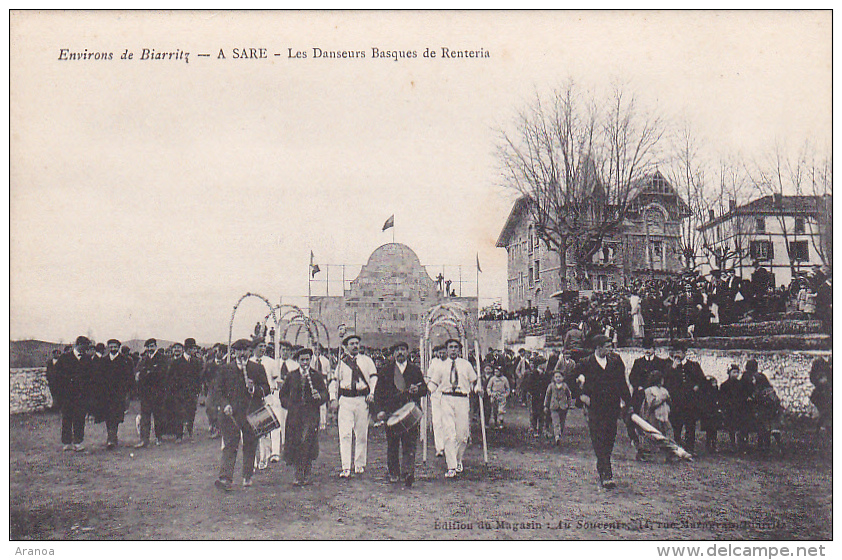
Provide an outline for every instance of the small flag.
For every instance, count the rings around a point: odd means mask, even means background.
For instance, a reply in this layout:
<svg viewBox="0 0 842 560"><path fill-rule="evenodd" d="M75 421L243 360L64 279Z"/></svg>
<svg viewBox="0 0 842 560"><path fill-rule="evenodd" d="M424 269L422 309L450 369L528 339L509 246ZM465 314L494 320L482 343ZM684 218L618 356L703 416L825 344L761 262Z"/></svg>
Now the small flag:
<svg viewBox="0 0 842 560"><path fill-rule="evenodd" d="M479 258L477 252L477 258L476 256L477 262L477 269L479 273L482 273L482 270L480 264Z"/></svg>
<svg viewBox="0 0 842 560"><path fill-rule="evenodd" d="M384 231L390 228L394 227L394 218L395 218L394 214L389 218L387 219L383 226L382 231Z"/></svg>
<svg viewBox="0 0 842 560"><path fill-rule="evenodd" d="M318 265L314 263L314 254L312 250L311 251L310 264L311 274L311 278L314 278L317 273L321 271Z"/></svg>

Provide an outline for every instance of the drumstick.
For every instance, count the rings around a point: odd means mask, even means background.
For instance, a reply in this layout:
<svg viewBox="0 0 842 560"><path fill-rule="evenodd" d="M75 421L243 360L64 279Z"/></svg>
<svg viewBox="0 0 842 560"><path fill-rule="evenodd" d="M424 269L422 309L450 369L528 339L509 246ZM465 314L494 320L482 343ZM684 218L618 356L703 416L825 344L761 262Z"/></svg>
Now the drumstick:
<svg viewBox="0 0 842 560"><path fill-rule="evenodd" d="M478 397L480 417L483 442L484 463L488 464L488 452L484 411L483 396L482 392L479 392ZM475 340L476 361L478 370L477 383L482 390L482 370L480 348L478 340Z"/></svg>

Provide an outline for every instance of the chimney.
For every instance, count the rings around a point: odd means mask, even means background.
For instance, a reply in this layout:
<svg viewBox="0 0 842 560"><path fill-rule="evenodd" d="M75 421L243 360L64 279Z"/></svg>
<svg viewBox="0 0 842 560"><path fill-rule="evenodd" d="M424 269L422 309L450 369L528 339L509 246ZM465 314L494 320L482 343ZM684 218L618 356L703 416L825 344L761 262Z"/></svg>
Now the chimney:
<svg viewBox="0 0 842 560"><path fill-rule="evenodd" d="M712 221L715 219L715 213L713 209L710 209L709 212L709 220Z"/></svg>
<svg viewBox="0 0 842 560"><path fill-rule="evenodd" d="M729 202L729 211L732 212L736 209L736 200L734 199L730 199Z"/></svg>
<svg viewBox="0 0 842 560"><path fill-rule="evenodd" d="M773 198L775 207L781 207L783 202L782 199L783 196L782 193L774 193Z"/></svg>

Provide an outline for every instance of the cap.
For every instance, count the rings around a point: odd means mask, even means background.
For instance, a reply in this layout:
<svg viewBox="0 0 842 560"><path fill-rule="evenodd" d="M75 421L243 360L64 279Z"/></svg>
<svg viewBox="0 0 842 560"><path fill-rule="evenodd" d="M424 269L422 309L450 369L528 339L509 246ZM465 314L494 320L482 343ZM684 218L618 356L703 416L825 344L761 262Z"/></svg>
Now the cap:
<svg viewBox="0 0 842 560"><path fill-rule="evenodd" d="M186 338L184 342L184 347L188 349L197 347L196 340L193 338Z"/></svg>
<svg viewBox="0 0 842 560"><path fill-rule="evenodd" d="M292 344L285 340L281 340L280 342L279 340L279 347L282 348L290 349L292 348Z"/></svg>
<svg viewBox="0 0 842 560"><path fill-rule="evenodd" d="M603 334L597 334L592 338L592 342L595 348L596 347L602 346L607 343L612 341L610 338Z"/></svg>
<svg viewBox="0 0 842 560"><path fill-rule="evenodd" d="M250 349L251 345L248 339L239 339L232 344L232 350L239 350Z"/></svg>
<svg viewBox="0 0 842 560"><path fill-rule="evenodd" d="M96 351L100 352L105 350L106 347L105 344L100 342L101 343L97 343L95 347Z"/></svg>
<svg viewBox="0 0 842 560"><path fill-rule="evenodd" d="M406 349L408 352L409 348L408 343L401 341L392 346L391 349L392 352L395 352L397 349L402 348Z"/></svg>
<svg viewBox="0 0 842 560"><path fill-rule="evenodd" d="M302 348L298 350L294 354L293 358L297 360L301 358L302 356L307 355L312 357L314 351L310 348Z"/></svg>
<svg viewBox="0 0 842 560"><path fill-rule="evenodd" d="M185 346L180 342L177 341L172 344L172 347L178 346L183 348Z"/></svg>
<svg viewBox="0 0 842 560"><path fill-rule="evenodd" d="M115 339L109 339L107 342L108 345L115 344L119 346L121 346L121 342L119 340Z"/></svg>
<svg viewBox="0 0 842 560"><path fill-rule="evenodd" d="M154 338L150 338L145 341L144 346L147 347L154 345L157 345L157 340Z"/></svg>
<svg viewBox="0 0 842 560"><path fill-rule="evenodd" d="M745 367L745 372L748 373L757 373L758 369L758 364L757 360L753 359L751 359L746 362Z"/></svg>
<svg viewBox="0 0 842 560"><path fill-rule="evenodd" d="M75 341L75 345L85 346L90 345L90 341L87 337L83 336L78 336Z"/></svg>
<svg viewBox="0 0 842 560"><path fill-rule="evenodd" d="M460 340L453 338L451 338L446 341L444 346L447 347L452 343L456 343L459 347L460 349L462 348L462 344Z"/></svg>

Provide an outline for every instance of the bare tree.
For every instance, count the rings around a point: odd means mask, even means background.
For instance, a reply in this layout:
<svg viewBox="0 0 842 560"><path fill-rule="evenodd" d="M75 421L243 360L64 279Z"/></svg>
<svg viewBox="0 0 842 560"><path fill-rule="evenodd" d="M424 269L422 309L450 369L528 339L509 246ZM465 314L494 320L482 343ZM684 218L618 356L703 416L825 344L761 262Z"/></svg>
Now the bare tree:
<svg viewBox="0 0 842 560"><path fill-rule="evenodd" d="M751 190L743 167L730 160L720 160L718 169L719 181L709 188L701 188L696 191L691 204L701 216L706 217L709 224L733 211L750 197ZM701 258L706 259L710 268L722 270L737 266L749 253L750 249L744 236L750 231L746 216L734 215L730 219L721 221L700 231L702 253Z"/></svg>
<svg viewBox="0 0 842 560"><path fill-rule="evenodd" d="M568 286L568 258L571 252L579 271L601 246L605 237L616 233L623 222L633 186L655 166L654 149L664 132L660 119L638 109L635 98L617 87L607 99L599 99L592 93L581 90L570 80L546 99L537 94L533 104L518 115L513 132L503 132L498 154L503 170L503 184L525 196L538 236L548 248L559 255L559 276L562 289Z"/></svg>
<svg viewBox="0 0 842 560"><path fill-rule="evenodd" d="M693 132L689 124L685 123L679 130L673 144L674 152L671 164L667 172L668 179L678 194L683 197L689 207L689 215L681 222L680 229L681 233L680 250L684 267L689 270L695 270L704 256L704 236L699 227L710 218L708 210L708 194L705 189L705 163L700 154L700 142Z"/></svg>
<svg viewBox="0 0 842 560"><path fill-rule="evenodd" d="M765 163L757 165L750 175L752 184L763 195L772 196L773 202L774 218L784 239L792 277L801 271L801 261L794 248L796 242L809 242L824 265L830 263L829 258L832 254L832 239L826 236L831 229L832 210L828 198L823 198L832 192L832 161L828 158L817 157L816 151L810 142L806 142L797 154L787 155L779 144ZM785 201L784 196L797 196L790 204Z"/></svg>

